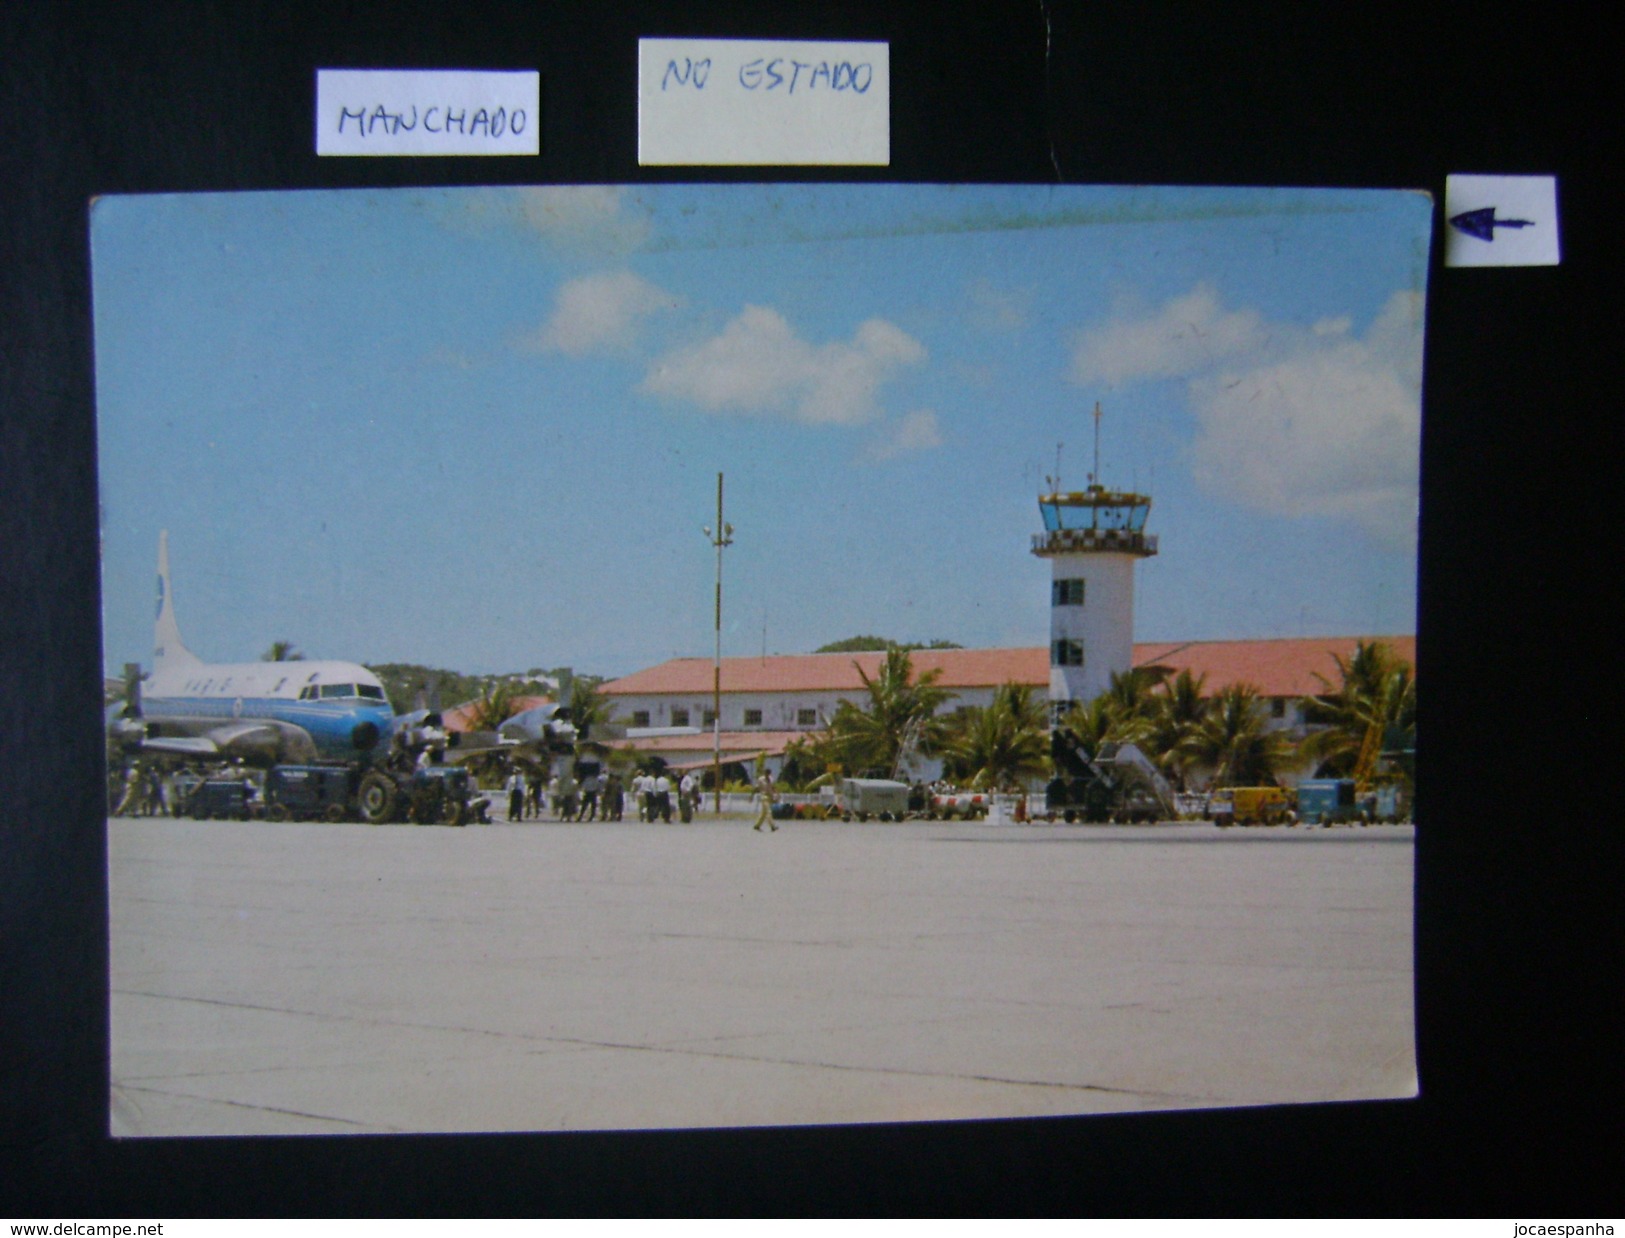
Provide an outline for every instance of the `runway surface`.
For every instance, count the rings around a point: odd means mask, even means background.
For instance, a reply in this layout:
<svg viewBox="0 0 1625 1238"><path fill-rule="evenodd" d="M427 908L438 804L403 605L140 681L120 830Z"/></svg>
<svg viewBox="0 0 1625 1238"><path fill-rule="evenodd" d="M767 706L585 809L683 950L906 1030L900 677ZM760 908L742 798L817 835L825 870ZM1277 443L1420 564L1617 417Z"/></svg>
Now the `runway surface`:
<svg viewBox="0 0 1625 1238"><path fill-rule="evenodd" d="M112 1079L110 1129L115 1136L601 1129L806 1124L1029 1116L1412 1096L1415 1091L1412 997L1412 828L1221 830L1205 825L1106 827L1050 825L786 823L777 834L754 834L746 821L706 819L692 825L519 823L468 828L110 820Z"/></svg>

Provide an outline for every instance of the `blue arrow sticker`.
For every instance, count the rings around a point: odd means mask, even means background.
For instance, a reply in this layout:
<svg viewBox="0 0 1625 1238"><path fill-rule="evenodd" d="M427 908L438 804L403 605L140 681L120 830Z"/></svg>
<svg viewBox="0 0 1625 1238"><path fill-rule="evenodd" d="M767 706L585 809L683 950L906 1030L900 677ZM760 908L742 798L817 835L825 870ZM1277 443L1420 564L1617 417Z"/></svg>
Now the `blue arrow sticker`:
<svg viewBox="0 0 1625 1238"><path fill-rule="evenodd" d="M1556 178L1548 176L1517 176L1452 174L1446 178L1443 218L1450 225L1441 232L1446 267L1473 266L1532 266L1555 265L1560 261Z"/></svg>
<svg viewBox="0 0 1625 1238"><path fill-rule="evenodd" d="M1494 228L1499 227L1520 228L1534 226L1534 221L1519 219L1497 219L1494 206L1463 212L1450 218L1449 223L1462 232L1487 242L1494 242Z"/></svg>

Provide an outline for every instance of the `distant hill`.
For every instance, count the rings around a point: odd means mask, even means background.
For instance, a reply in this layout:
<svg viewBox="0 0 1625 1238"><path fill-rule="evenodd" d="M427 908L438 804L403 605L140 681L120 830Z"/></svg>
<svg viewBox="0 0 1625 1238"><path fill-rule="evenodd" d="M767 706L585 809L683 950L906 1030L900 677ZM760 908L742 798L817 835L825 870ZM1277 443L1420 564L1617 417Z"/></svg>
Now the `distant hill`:
<svg viewBox="0 0 1625 1238"><path fill-rule="evenodd" d="M568 669L545 671L536 669L516 674L467 675L454 671L415 664L369 664L369 668L378 676L395 711L402 713L433 706L448 708L481 697L488 689L500 683L510 685L515 694L527 696L553 696L561 678L569 675Z"/></svg>

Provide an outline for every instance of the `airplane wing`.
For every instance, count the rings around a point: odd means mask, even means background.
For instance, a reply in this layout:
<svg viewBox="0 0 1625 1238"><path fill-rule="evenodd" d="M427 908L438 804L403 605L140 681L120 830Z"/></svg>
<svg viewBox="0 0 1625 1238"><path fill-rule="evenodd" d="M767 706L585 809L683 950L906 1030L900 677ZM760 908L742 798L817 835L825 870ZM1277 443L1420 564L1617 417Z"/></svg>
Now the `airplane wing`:
<svg viewBox="0 0 1625 1238"><path fill-rule="evenodd" d="M189 757L202 760L243 758L273 761L297 761L314 759L316 750L309 733L296 725L262 719L204 726L185 726L192 734L169 733L179 724L166 718L162 723L163 730L156 734L147 733L133 745L143 751Z"/></svg>
<svg viewBox="0 0 1625 1238"><path fill-rule="evenodd" d="M202 737L154 737L139 741L137 745L140 749L147 751L204 758L221 757L225 756L212 740Z"/></svg>

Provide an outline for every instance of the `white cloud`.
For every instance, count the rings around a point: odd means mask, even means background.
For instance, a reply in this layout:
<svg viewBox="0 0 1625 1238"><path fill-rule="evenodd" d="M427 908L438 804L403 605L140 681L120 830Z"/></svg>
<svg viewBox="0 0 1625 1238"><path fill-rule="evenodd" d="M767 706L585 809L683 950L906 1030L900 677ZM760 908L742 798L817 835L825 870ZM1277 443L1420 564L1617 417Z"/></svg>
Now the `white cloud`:
<svg viewBox="0 0 1625 1238"><path fill-rule="evenodd" d="M927 355L924 346L894 325L876 318L859 325L851 342L814 345L799 337L783 316L768 307L748 306L711 339L670 353L652 366L641 388L654 395L687 400L709 411L782 416L807 423L860 424L879 416L876 398L879 387L901 366L920 363Z"/></svg>
<svg viewBox="0 0 1625 1238"><path fill-rule="evenodd" d="M527 226L561 246L596 254L621 254L635 249L649 237L651 226L648 215L629 206L624 189L614 186L557 186L524 188L516 191L520 217Z"/></svg>
<svg viewBox="0 0 1625 1238"><path fill-rule="evenodd" d="M1079 335L1074 352L1074 377L1081 382L1125 383L1137 379L1186 378L1188 403L1198 425L1191 458L1193 477L1205 490L1255 510L1290 516L1315 516L1352 521L1386 544L1404 548L1414 540L1419 471L1422 297L1405 291L1393 295L1360 338L1348 316L1327 318L1308 326L1268 323L1255 310L1222 310L1214 289L1201 285L1142 320L1119 322Z"/></svg>
<svg viewBox="0 0 1625 1238"><path fill-rule="evenodd" d="M633 343L638 325L648 314L677 305L679 299L628 271L591 275L564 284L557 292L553 313L534 336L534 344L544 349L578 356L594 351L627 348Z"/></svg>
<svg viewBox="0 0 1625 1238"><path fill-rule="evenodd" d="M1155 316L1138 320L1115 320L1106 326L1078 333L1074 340L1072 355L1072 379L1082 385L1101 383L1116 386L1147 379L1162 379L1192 375L1236 355L1264 347L1270 335L1259 313L1249 310L1222 312L1216 290L1204 282L1185 295L1169 300Z"/></svg>
<svg viewBox="0 0 1625 1238"><path fill-rule="evenodd" d="M865 462L875 463L941 446L943 441L935 413L922 408L906 414L891 427L890 433L870 446L861 457Z"/></svg>

